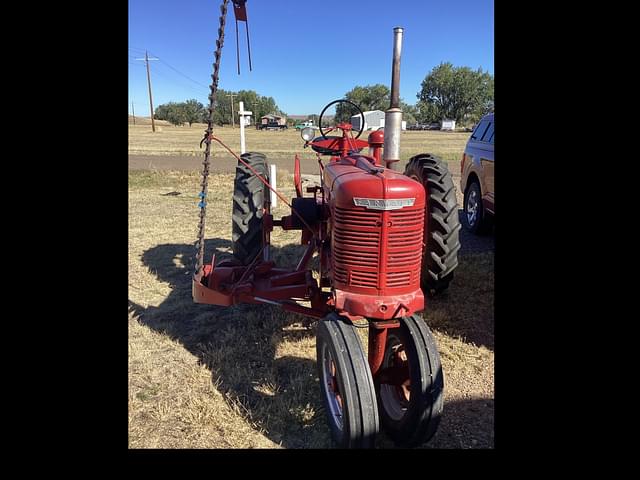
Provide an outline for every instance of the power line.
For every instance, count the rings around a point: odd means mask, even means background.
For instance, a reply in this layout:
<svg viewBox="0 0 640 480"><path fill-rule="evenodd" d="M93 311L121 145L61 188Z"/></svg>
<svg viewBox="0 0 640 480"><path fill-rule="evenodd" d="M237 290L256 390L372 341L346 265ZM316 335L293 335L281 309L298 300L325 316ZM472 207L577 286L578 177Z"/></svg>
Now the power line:
<svg viewBox="0 0 640 480"><path fill-rule="evenodd" d="M165 65L173 70L180 75L199 86L203 88L209 93L210 87L199 82L190 77L171 65L165 61L157 55L152 52L148 52L155 56L155 58ZM131 49L137 49L137 47L128 47ZM145 50L139 49L143 52Z"/></svg>
<svg viewBox="0 0 640 480"><path fill-rule="evenodd" d="M178 83L178 81L174 78L164 75L164 73L160 71L156 70L155 73L163 78L168 80L174 84L184 89L189 89L190 91L198 93L200 95L205 95L205 92L189 85L182 83Z"/></svg>
<svg viewBox="0 0 640 480"><path fill-rule="evenodd" d="M206 89L209 89L209 86L203 84L193 79L180 71L156 55L160 61L173 70L184 77L196 84Z"/></svg>

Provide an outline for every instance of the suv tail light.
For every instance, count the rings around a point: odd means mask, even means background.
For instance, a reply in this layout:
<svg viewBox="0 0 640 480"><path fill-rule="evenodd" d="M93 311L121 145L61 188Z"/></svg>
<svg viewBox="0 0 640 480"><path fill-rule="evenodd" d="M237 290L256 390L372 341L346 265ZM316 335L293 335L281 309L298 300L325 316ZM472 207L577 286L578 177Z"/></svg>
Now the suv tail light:
<svg viewBox="0 0 640 480"><path fill-rule="evenodd" d="M460 174L462 177L462 175L464 171L464 167L466 159L466 153L463 153L463 155L461 163L461 169Z"/></svg>

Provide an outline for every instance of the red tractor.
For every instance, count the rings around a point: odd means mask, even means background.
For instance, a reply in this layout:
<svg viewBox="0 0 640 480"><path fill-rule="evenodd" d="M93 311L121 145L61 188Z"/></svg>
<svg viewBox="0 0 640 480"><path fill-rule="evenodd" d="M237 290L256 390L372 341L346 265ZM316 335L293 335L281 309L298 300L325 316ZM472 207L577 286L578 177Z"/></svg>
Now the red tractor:
<svg viewBox="0 0 640 480"><path fill-rule="evenodd" d="M443 407L443 375L438 351L430 330L418 313L425 308L425 293L441 291L448 286L457 265L459 223L454 184L445 164L439 158L423 153L410 158L403 175L393 169L399 159L399 146L401 114L399 107L399 71L402 28L395 29L391 106L386 115L385 131L372 132L366 141L360 139L365 117L358 106L346 100L337 100L324 107L319 119L320 136L315 139L312 127L301 130L303 139L317 154L322 185L306 188L313 196L303 197L299 156L295 158L294 180L297 195L290 203L276 192L291 208L291 214L278 219L271 215L267 159L262 153L247 153L238 157L233 206L233 260L201 265L192 279L194 302L227 306L242 303L267 304L320 319L317 330L317 361L321 389L333 439L340 447L372 447L380 427L400 446L416 446L430 439L437 429ZM295 269L278 268L270 258L270 233L274 227L301 231L301 243L307 246ZM354 132L350 123L339 123L333 128L323 127L323 117L328 107L340 102L348 102L362 117L360 131ZM356 330L362 327L368 328L368 353L363 348ZM309 262L316 253L319 257L319 270L314 277ZM333 130L340 135L326 135Z"/></svg>

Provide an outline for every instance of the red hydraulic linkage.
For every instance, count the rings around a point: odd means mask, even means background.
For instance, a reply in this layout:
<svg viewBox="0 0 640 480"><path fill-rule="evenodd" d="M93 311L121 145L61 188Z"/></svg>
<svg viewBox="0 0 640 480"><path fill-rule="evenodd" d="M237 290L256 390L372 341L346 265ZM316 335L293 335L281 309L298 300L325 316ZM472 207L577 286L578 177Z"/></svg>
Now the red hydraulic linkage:
<svg viewBox="0 0 640 480"><path fill-rule="evenodd" d="M327 304L328 294L321 293L307 266L320 242L317 232L305 220L301 214L254 169L218 138L211 134L209 141L214 140L221 145L283 201L300 220L305 227L303 234L307 240L308 246L294 272L276 267L273 261L262 261L262 251L249 266L239 266L227 261L215 266L215 254L210 265L205 265L203 271L195 276L192 286L192 293L195 302L228 306L238 303L266 303L278 305L286 310L320 318L326 315L328 311ZM270 231L275 223L270 215L265 215L265 230ZM311 308L298 304L293 298L311 302Z"/></svg>
<svg viewBox="0 0 640 480"><path fill-rule="evenodd" d="M281 201L291 208L292 212L299 218L306 228L313 232L313 230L300 214L300 213L296 211L288 201L275 189L255 170L247 163L243 160L237 155L221 140L215 136L211 135L209 139L214 140L221 145L230 153L241 163L245 166L264 184L281 199Z"/></svg>

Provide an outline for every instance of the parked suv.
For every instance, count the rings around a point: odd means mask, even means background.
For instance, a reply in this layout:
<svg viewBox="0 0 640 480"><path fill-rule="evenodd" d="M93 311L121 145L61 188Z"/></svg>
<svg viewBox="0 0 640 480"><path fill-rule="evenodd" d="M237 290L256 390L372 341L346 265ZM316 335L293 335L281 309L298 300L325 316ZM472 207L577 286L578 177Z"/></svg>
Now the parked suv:
<svg viewBox="0 0 640 480"><path fill-rule="evenodd" d="M464 208L463 223L469 231L478 234L487 232L493 223L495 213L494 198L494 114L492 113L483 117L474 129L467 143L463 156L461 166L461 190L464 194Z"/></svg>

